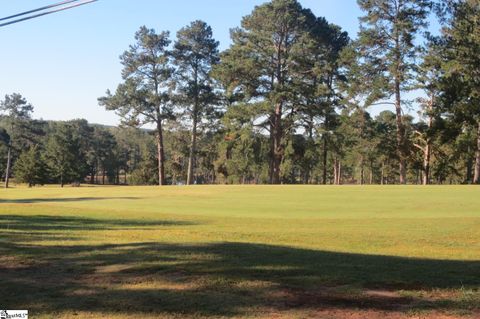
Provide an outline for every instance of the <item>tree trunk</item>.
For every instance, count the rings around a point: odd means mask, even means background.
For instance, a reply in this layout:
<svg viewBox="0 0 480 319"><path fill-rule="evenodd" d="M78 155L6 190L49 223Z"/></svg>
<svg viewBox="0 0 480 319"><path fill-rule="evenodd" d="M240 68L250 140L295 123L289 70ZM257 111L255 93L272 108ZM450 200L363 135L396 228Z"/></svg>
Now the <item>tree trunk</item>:
<svg viewBox="0 0 480 319"><path fill-rule="evenodd" d="M166 184L165 177L165 158L164 151L163 136L163 132L161 120L157 120L157 145L158 167L158 174L159 182L158 180L159 185L164 185Z"/></svg>
<svg viewBox="0 0 480 319"><path fill-rule="evenodd" d="M373 161L372 160L370 163L370 169L369 180L369 184L372 185L373 183L374 166Z"/></svg>
<svg viewBox="0 0 480 319"><path fill-rule="evenodd" d="M275 108L274 120L273 141L273 162L271 184L280 184L280 168L283 156L282 135L282 125L281 121L282 113L282 102L278 102Z"/></svg>
<svg viewBox="0 0 480 319"><path fill-rule="evenodd" d="M361 169L360 184L363 185L365 184L364 171L364 161L362 156L361 163Z"/></svg>
<svg viewBox="0 0 480 319"><path fill-rule="evenodd" d="M336 186L337 182L337 177L338 173L337 168L338 170L337 164L337 160L335 157L334 162L334 166L333 164L334 172L334 183Z"/></svg>
<svg viewBox="0 0 480 319"><path fill-rule="evenodd" d="M191 142L189 154L188 164L187 181L187 185L192 185L194 182L194 171L196 152L197 127L199 107L199 99L198 76L198 69L199 68L195 67L194 72L194 103L192 113L192 129Z"/></svg>
<svg viewBox="0 0 480 319"><path fill-rule="evenodd" d="M270 154L269 163L269 183L273 185L274 165L274 132L275 128L273 122L274 124L274 116L270 114L270 130L269 143L270 151L269 149Z"/></svg>
<svg viewBox="0 0 480 319"><path fill-rule="evenodd" d="M427 141L427 146L426 144L424 152L424 156L423 171L424 169L423 175L423 179L422 184L424 185L428 185L430 182L430 167L431 149L431 145L430 141Z"/></svg>
<svg viewBox="0 0 480 319"><path fill-rule="evenodd" d="M396 67L394 76L395 80L394 87L397 131L396 133L397 151L398 156L399 160L399 180L400 184L406 184L406 171L405 140L405 129L403 121L402 107L401 102L401 74L403 74L403 70L401 68L403 61L401 54L401 48L400 39L401 35L399 29L396 29L394 33L395 41L395 53L394 62Z"/></svg>
<svg viewBox="0 0 480 319"><path fill-rule="evenodd" d="M310 116L310 118L308 124L308 128L307 133L308 131L308 137L310 144L310 146L315 145L315 142L313 136L313 131L314 127L313 122L313 116ZM311 162L309 162L306 167L304 174L304 184L310 184L311 175L312 167L313 166Z"/></svg>
<svg viewBox="0 0 480 319"><path fill-rule="evenodd" d="M341 161L336 157L335 156L333 165L334 171L333 185L341 185Z"/></svg>
<svg viewBox="0 0 480 319"><path fill-rule="evenodd" d="M272 163L270 180L271 184L280 184L280 168L283 157L283 150L282 139L283 135L282 118L284 98L282 97L276 97L279 99L272 102L275 103L275 107L273 115L273 130L270 132L272 140ZM272 93L278 88L283 88L285 82L284 69L286 61L284 55L287 51L287 49L284 45L285 34L280 33L280 40L276 47L276 54L275 71L271 79L271 85Z"/></svg>
<svg viewBox="0 0 480 319"><path fill-rule="evenodd" d="M480 184L480 122L478 123L477 136L477 147L475 157L475 162L474 181L473 179L474 184Z"/></svg>
<svg viewBox="0 0 480 319"><path fill-rule="evenodd" d="M424 151L423 175L422 185L428 185L430 182L430 170L431 150L431 146L432 142L430 137L427 134L426 139L426 145ZM428 106L428 127L429 131L432 128L433 124L433 114L432 116L434 101L434 97L433 93Z"/></svg>
<svg viewBox="0 0 480 319"><path fill-rule="evenodd" d="M323 160L323 167L322 182L325 186L327 183L327 168L328 150L328 143L326 134L324 134L323 137Z"/></svg>
<svg viewBox="0 0 480 319"><path fill-rule="evenodd" d="M193 123L190 150L189 152L188 167L187 181L187 185L190 185L194 183L194 168L195 162L196 146L197 124L197 116L196 111L194 108Z"/></svg>
<svg viewBox="0 0 480 319"><path fill-rule="evenodd" d="M381 179L380 184L383 185L384 185L385 181L384 173L385 169L385 161L382 161L381 174Z"/></svg>
<svg viewBox="0 0 480 319"><path fill-rule="evenodd" d="M406 167L405 144L404 140L405 136L405 128L403 122L402 114L401 101L400 81L397 78L395 81L395 98L396 118L396 122L397 130L396 134L397 146L397 151L399 158L399 178L400 184L406 184Z"/></svg>
<svg viewBox="0 0 480 319"><path fill-rule="evenodd" d="M338 160L338 172L337 181L337 185L341 185L342 183L342 165L340 160Z"/></svg>
<svg viewBox="0 0 480 319"><path fill-rule="evenodd" d="M307 167L305 173L304 171L303 184L310 184L310 167Z"/></svg>
<svg viewBox="0 0 480 319"><path fill-rule="evenodd" d="M11 147L9 144L8 148L7 157L7 163L5 175L5 188L7 188L9 187L9 183L11 160Z"/></svg>
<svg viewBox="0 0 480 319"><path fill-rule="evenodd" d="M473 169L473 158L474 157L470 156L470 147L468 147L467 157L468 155L468 157L466 165L466 176L465 183L467 184L471 184L473 180L473 173L472 175Z"/></svg>

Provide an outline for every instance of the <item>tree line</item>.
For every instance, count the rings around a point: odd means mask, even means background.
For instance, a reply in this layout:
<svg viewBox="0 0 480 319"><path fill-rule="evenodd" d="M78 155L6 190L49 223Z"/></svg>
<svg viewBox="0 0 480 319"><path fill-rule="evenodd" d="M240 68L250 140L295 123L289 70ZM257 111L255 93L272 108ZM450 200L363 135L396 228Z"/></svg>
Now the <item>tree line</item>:
<svg viewBox="0 0 480 319"><path fill-rule="evenodd" d="M0 105L0 158L6 184L10 175L30 185L49 183L180 184L234 183L381 184L480 183L480 0L357 0L364 14L360 19L360 30L355 40L339 27L314 14L295 0L273 0L257 7L242 19L240 26L231 30L231 45L221 53L209 25L199 19L180 29L172 41L169 31L157 32L144 26L136 32L133 44L120 56L123 80L115 90L98 99L101 106L116 113L122 120L119 128L88 124L85 120L50 122L31 119L33 108L20 94L7 95ZM377 104L386 110L372 116L370 109ZM432 30L428 23L434 19L439 20L440 30Z"/></svg>

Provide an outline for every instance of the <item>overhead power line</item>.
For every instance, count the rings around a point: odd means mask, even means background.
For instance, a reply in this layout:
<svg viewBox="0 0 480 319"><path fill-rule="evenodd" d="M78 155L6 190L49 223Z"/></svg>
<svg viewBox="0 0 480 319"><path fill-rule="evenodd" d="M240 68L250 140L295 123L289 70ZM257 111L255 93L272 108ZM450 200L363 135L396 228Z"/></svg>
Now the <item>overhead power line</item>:
<svg viewBox="0 0 480 319"><path fill-rule="evenodd" d="M10 20L10 21L5 22L0 24L0 27L2 27L16 23L28 20L50 14L62 11L95 2L99 0L87 0L83 1L79 0L67 0L39 8L23 12L13 15L6 17L0 19L2 21ZM38 12L43 11L43 12L25 17L19 19L9 20L15 18L32 13ZM44 10L54 8L61 7L53 10L45 11Z"/></svg>
<svg viewBox="0 0 480 319"><path fill-rule="evenodd" d="M63 5L70 3L80 1L78 0L66 0L68 1L64 1L54 4L50 5L35 9L27 11L13 15L6 17L0 19L0 21L8 20L11 19L24 15L40 11Z"/></svg>

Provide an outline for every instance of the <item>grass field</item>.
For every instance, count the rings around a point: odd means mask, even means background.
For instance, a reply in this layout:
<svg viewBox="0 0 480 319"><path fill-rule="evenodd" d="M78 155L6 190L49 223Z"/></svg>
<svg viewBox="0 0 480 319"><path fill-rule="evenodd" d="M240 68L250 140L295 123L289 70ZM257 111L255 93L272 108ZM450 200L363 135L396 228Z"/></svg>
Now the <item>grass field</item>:
<svg viewBox="0 0 480 319"><path fill-rule="evenodd" d="M0 309L29 309L32 318L131 318L203 318L220 317L249 318L480 318L480 188L464 186L401 187L243 186L196 186L192 187L67 187L17 188L0 191Z"/></svg>

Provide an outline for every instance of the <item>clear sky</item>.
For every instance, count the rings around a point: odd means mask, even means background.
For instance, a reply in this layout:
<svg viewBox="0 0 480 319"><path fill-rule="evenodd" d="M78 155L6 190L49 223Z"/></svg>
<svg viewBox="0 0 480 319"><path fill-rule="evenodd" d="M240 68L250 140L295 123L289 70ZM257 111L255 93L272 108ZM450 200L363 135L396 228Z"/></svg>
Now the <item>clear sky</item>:
<svg viewBox="0 0 480 319"><path fill-rule="evenodd" d="M229 29L238 26L242 17L250 13L255 5L262 4L265 0L100 0L95 3L54 14L0 28L0 97L15 92L22 94L35 106L34 117L52 120L65 120L77 118L86 118L89 122L113 125L118 124L118 119L114 113L105 111L97 103L97 98L103 95L108 88L114 91L121 78L119 56L133 41L133 34L143 24L158 31L169 30L173 38L177 30L196 19L204 20L212 26L215 38L220 42L222 50L230 44ZM303 6L309 8L318 16L324 16L329 21L339 25L354 37L358 29L358 17L360 13L355 0L300 0ZM0 17L6 16L60 1L58 0L24 0L20 1L0 1Z"/></svg>

